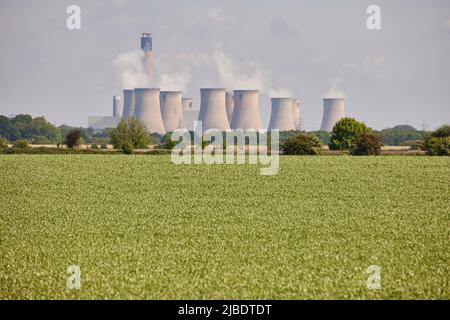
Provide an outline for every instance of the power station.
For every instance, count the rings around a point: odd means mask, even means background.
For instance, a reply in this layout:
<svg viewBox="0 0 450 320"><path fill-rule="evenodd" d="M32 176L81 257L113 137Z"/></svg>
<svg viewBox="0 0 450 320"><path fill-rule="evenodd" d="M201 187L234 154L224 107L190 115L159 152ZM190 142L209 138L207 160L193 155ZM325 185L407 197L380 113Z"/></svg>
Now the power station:
<svg viewBox="0 0 450 320"><path fill-rule="evenodd" d="M233 112L234 112L234 97L232 92L226 92L226 105L227 117L230 124L231 124Z"/></svg>
<svg viewBox="0 0 450 320"><path fill-rule="evenodd" d="M152 37L151 33L142 33L141 38L141 49L143 50L145 58L144 63L145 68L148 79L150 84L152 84L152 47L153 49Z"/></svg>
<svg viewBox="0 0 450 320"><path fill-rule="evenodd" d="M259 110L259 90L234 90L234 109L231 124L231 128L233 129L254 130L258 130L262 129Z"/></svg>
<svg viewBox="0 0 450 320"><path fill-rule="evenodd" d="M172 132L177 129L183 127L183 120L182 97L182 91L161 91L160 96L160 103L162 118L166 132Z"/></svg>
<svg viewBox="0 0 450 320"><path fill-rule="evenodd" d="M216 88L200 88L201 93L201 97L200 112L198 120L202 121L203 131L210 129L216 129L221 131L225 131L230 129L226 109L226 89Z"/></svg>
<svg viewBox="0 0 450 320"><path fill-rule="evenodd" d="M295 120L293 110L293 99L289 98L272 98L272 108L270 121L268 129L270 130L277 129L281 131L290 131L295 130Z"/></svg>
<svg viewBox="0 0 450 320"><path fill-rule="evenodd" d="M331 132L335 124L341 119L345 117L345 110L344 106L345 98L323 98L323 117L321 127L321 131Z"/></svg>
<svg viewBox="0 0 450 320"><path fill-rule="evenodd" d="M193 131L195 121L202 121L203 130L214 129L225 131L230 129L259 130L263 129L260 116L259 90L240 90L228 91L224 88L200 88L200 110L193 108L193 98L183 97L182 91L165 91L158 88L129 88L123 90L123 96L113 96L113 105L112 116L88 117L88 125L97 131L105 128L116 127L120 120L134 117L146 125L149 132L163 134L182 128ZM302 131L301 120L301 103L299 99L292 97L271 97L271 112L268 130L293 131ZM323 98L323 117L320 131L331 131L336 122L344 117L344 98ZM152 67L153 39L151 33L142 33L140 47L145 57L142 62L149 85L152 85L153 72Z"/></svg>
<svg viewBox="0 0 450 320"><path fill-rule="evenodd" d="M135 88L135 112L134 114L137 120L138 120L145 124L149 132L154 133L158 133L162 135L166 133L165 127L162 119L160 103L160 89L146 88Z"/></svg>
<svg viewBox="0 0 450 320"><path fill-rule="evenodd" d="M123 90L123 109L122 118L126 119L131 116L134 116L135 104L135 95L134 90Z"/></svg>

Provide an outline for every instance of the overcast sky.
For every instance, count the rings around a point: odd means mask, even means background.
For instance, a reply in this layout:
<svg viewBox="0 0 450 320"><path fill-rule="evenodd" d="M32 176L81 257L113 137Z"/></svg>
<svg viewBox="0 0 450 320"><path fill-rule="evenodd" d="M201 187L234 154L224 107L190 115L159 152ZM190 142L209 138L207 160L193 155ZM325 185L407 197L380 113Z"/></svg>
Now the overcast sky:
<svg viewBox="0 0 450 320"><path fill-rule="evenodd" d="M346 114L356 118L377 129L405 123L421 128L424 123L432 128L450 121L450 0L444 0L369 0L291 0L264 1L226 0L218 1L82 0L61 1L0 0L0 115L25 113L44 116L53 123L86 126L88 115L110 115L112 111L112 96L121 93L122 88L129 85L132 63L127 60L139 55L140 32L152 32L155 69L154 85L161 85L165 89L183 89L186 95L194 98L194 108L199 108L199 87L225 87L229 89L252 88L261 90L260 107L263 121L266 126L270 115L270 95L292 95L302 100L302 122L306 130L318 130L322 116L322 97L332 90L346 95ZM366 8L374 3L381 7L382 30L371 31L366 28ZM66 25L66 8L72 4L81 6L81 30L67 30Z"/></svg>

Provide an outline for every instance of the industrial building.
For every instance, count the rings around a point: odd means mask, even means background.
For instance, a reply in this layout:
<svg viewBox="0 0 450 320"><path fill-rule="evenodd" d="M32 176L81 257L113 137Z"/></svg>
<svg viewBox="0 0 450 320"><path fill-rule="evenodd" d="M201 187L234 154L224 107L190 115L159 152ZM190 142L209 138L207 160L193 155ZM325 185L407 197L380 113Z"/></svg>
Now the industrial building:
<svg viewBox="0 0 450 320"><path fill-rule="evenodd" d="M160 96L160 102L162 119L164 124L165 130L168 132L172 132L176 129L183 127L183 120L182 97L182 92L178 91L161 91Z"/></svg>
<svg viewBox="0 0 450 320"><path fill-rule="evenodd" d="M135 97L134 90L123 90L123 108L122 119L126 119L131 116L134 116L135 104Z"/></svg>
<svg viewBox="0 0 450 320"><path fill-rule="evenodd" d="M321 127L321 131L331 132L335 124L341 119L345 117L345 110L344 106L345 98L323 98L323 117Z"/></svg>
<svg viewBox="0 0 450 320"><path fill-rule="evenodd" d="M234 97L232 92L226 92L226 108L228 120L230 124L231 124L233 112L234 112Z"/></svg>
<svg viewBox="0 0 450 320"><path fill-rule="evenodd" d="M160 103L160 90L155 88L135 88L135 112L134 114L135 118L145 124L149 132L154 133L158 133L162 135L166 133L165 127L162 119Z"/></svg>
<svg viewBox="0 0 450 320"><path fill-rule="evenodd" d="M202 126L204 131L211 129L216 129L221 131L225 131L230 129L226 109L226 89L218 88L200 88L201 94L201 100L200 111L198 120L202 122Z"/></svg>
<svg viewBox="0 0 450 320"><path fill-rule="evenodd" d="M153 42L151 33L142 33L141 40L141 49L143 50L145 57L144 64L146 72L149 82L149 84L152 84L152 52Z"/></svg>
<svg viewBox="0 0 450 320"><path fill-rule="evenodd" d="M123 96L114 96L112 115L104 117L98 116L88 118L88 125L96 130L112 127L116 127L120 119L126 119L131 116L136 118L144 123L150 132L162 134L173 131L179 128L184 128L193 131L195 121L202 121L203 130L216 129L223 131L230 129L257 130L263 129L260 117L259 90L235 90L230 92L223 88L200 88L200 110L194 110L192 98L182 97L183 92L177 91L162 91L158 88L123 89ZM288 97L271 97L271 112L268 130L277 129L281 131L301 130L301 104L299 99ZM331 131L336 122L344 117L344 98L324 98L323 103L323 115L321 131ZM145 55L143 66L150 84L152 80L152 57L153 41L151 33L141 33L141 49Z"/></svg>
<svg viewBox="0 0 450 320"><path fill-rule="evenodd" d="M259 90L234 90L234 109L232 117L231 126L232 129L254 130L258 130L262 129L260 117L259 106Z"/></svg>
<svg viewBox="0 0 450 320"><path fill-rule="evenodd" d="M293 108L294 104L293 103L293 99L289 98L272 98L271 101L272 103L271 116L269 125L268 130L272 130L277 129L281 131L288 131L295 130L295 124Z"/></svg>

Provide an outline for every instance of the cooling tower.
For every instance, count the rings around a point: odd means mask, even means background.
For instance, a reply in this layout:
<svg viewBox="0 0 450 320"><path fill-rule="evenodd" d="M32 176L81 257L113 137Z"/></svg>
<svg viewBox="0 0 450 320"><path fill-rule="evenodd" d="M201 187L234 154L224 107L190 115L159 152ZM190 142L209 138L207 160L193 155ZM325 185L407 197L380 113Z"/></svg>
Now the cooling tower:
<svg viewBox="0 0 450 320"><path fill-rule="evenodd" d="M293 99L293 116L294 120L295 130L299 131L301 130L300 111L300 100L296 99Z"/></svg>
<svg viewBox="0 0 450 320"><path fill-rule="evenodd" d="M183 127L182 97L182 92L176 91L161 91L160 96L161 114L165 129L168 132L173 132L175 129Z"/></svg>
<svg viewBox="0 0 450 320"><path fill-rule="evenodd" d="M277 129L281 131L288 131L295 130L295 126L293 110L293 99L289 98L271 98L272 105L271 116L268 129L269 130Z"/></svg>
<svg viewBox="0 0 450 320"><path fill-rule="evenodd" d="M231 129L237 129L250 130L248 129L260 130L262 126L259 113L259 94L258 90L234 90L234 109L231 124Z"/></svg>
<svg viewBox="0 0 450 320"><path fill-rule="evenodd" d="M120 117L122 113L122 108L120 103L121 101L121 97L119 96L113 96L113 116L116 117Z"/></svg>
<svg viewBox="0 0 450 320"><path fill-rule="evenodd" d="M226 93L226 89L212 88L204 88L200 89L201 93L201 100L199 117L198 121L202 121L203 130L205 131L209 129L216 129L221 131L225 131L230 128L227 116L226 109L225 99Z"/></svg>
<svg viewBox="0 0 450 320"><path fill-rule="evenodd" d="M123 106L122 119L126 119L130 116L134 116L135 106L135 95L134 90L123 90L123 95L124 99L123 102Z"/></svg>
<svg viewBox="0 0 450 320"><path fill-rule="evenodd" d="M230 123L231 123L234 109L234 97L232 92L226 92L226 106L227 116Z"/></svg>
<svg viewBox="0 0 450 320"><path fill-rule="evenodd" d="M138 88L135 91L135 117L146 125L149 132L155 132L161 134L161 135L166 133L162 118L160 106L160 89Z"/></svg>
<svg viewBox="0 0 450 320"><path fill-rule="evenodd" d="M345 117L344 111L345 112L344 106L345 98L323 98L324 107L323 116L321 128L321 131L331 132L334 126L341 118Z"/></svg>
<svg viewBox="0 0 450 320"><path fill-rule="evenodd" d="M152 78L152 37L151 33L142 33L141 40L141 48L144 52L145 56L144 64L147 75L150 82L151 84Z"/></svg>
<svg viewBox="0 0 450 320"><path fill-rule="evenodd" d="M188 111L192 110L193 99L191 98L182 98L182 110L184 111Z"/></svg>

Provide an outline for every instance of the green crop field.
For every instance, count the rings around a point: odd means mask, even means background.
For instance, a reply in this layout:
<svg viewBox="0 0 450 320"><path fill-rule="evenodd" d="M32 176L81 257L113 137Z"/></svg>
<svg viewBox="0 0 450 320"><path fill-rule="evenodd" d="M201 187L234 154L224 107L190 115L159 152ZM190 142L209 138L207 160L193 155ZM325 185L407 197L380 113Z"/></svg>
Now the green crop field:
<svg viewBox="0 0 450 320"><path fill-rule="evenodd" d="M410 157L282 157L280 172L275 176L260 176L258 165L203 165L175 166L167 156L71 155L0 155L0 299L58 298L217 299L288 299L331 298L392 299L427 298L450 299L450 158ZM79 265L81 273L81 289L69 290L66 285L69 265ZM366 282L369 276L367 269L371 264L381 267L381 290L368 289Z"/></svg>

